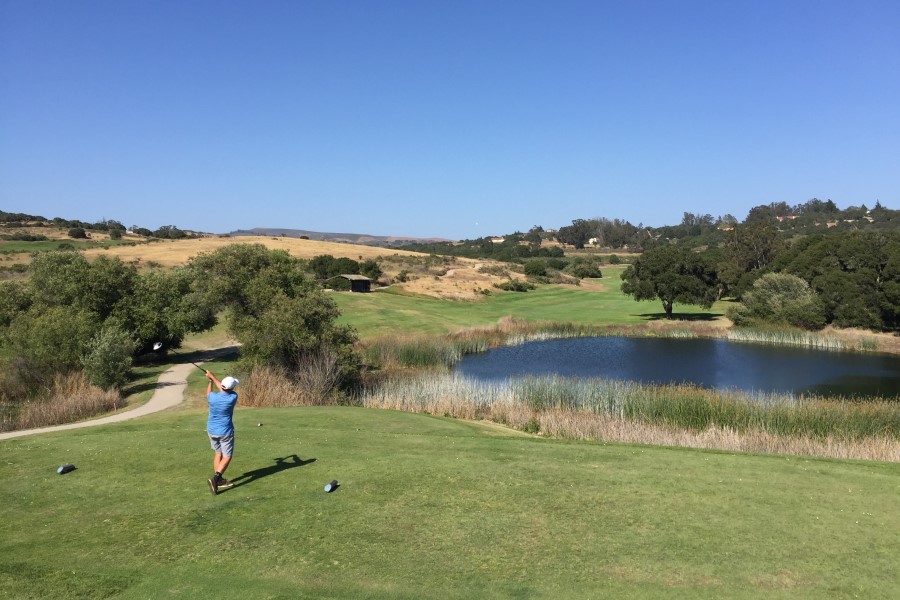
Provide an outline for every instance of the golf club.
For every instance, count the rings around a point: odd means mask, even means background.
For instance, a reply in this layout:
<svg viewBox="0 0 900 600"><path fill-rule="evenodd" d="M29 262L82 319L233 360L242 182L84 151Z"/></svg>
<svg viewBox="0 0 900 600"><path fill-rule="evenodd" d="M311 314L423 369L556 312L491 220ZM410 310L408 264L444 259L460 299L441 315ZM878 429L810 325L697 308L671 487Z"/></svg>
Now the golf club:
<svg viewBox="0 0 900 600"><path fill-rule="evenodd" d="M163 347L162 342L155 342L152 348L154 352L160 351ZM205 373L206 369L203 368L192 361L187 361ZM174 349L170 351L182 357L185 356L177 352Z"/></svg>

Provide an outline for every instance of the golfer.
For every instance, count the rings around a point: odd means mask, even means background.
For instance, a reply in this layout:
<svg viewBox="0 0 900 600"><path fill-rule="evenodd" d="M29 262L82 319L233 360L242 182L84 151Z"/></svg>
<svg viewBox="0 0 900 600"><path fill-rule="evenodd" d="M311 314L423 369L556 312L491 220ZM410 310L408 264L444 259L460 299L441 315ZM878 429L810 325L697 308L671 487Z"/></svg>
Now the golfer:
<svg viewBox="0 0 900 600"><path fill-rule="evenodd" d="M209 409L207 430L214 456L214 476L207 481L212 494L217 494L219 489L231 488L233 484L222 477L232 457L234 446L234 430L232 416L238 397L234 390L239 381L233 377L227 376L220 382L210 371L206 371L206 376L209 380L207 391L207 397ZM213 384L217 386L219 391L212 392Z"/></svg>

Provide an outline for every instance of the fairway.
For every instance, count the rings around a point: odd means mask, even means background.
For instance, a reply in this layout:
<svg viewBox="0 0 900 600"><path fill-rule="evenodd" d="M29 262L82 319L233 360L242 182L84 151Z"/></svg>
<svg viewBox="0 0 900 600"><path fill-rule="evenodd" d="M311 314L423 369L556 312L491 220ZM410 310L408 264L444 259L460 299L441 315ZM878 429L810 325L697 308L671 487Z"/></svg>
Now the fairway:
<svg viewBox="0 0 900 600"><path fill-rule="evenodd" d="M491 426L409 413L338 407L238 410L235 416L238 438L235 459L227 475L239 485L214 497L206 488L211 453L204 432L205 412L177 410L127 423L1 442L0 597L5 598L571 598L750 598L897 597L896 571L900 534L900 465L745 455L636 446L581 443L535 438ZM76 472L60 476L54 469L65 462L78 465ZM322 487L334 478L341 484L329 495Z"/></svg>
<svg viewBox="0 0 900 600"><path fill-rule="evenodd" d="M477 301L466 301L439 299L432 297L403 295L389 290L368 294L337 293L332 296L342 311L339 322L351 325L365 338L401 333L420 334L444 334L468 327L494 325L501 317L512 317L529 321L549 321L601 325L614 325L644 323L663 317L661 302L637 302L622 293L620 276L624 268L606 268L608 276L600 280L606 288L602 290L585 290L572 286L540 286L535 290L524 293L498 291ZM709 310L684 304L675 306L675 318L711 320L724 314L725 303L718 303Z"/></svg>

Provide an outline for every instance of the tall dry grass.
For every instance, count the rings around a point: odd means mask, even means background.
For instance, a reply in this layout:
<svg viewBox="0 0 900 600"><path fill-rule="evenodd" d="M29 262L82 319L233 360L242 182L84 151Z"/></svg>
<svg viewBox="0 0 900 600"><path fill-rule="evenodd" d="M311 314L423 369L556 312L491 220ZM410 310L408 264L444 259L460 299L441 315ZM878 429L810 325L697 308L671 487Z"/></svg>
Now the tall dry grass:
<svg viewBox="0 0 900 600"><path fill-rule="evenodd" d="M120 393L115 390L107 391L90 384L82 372L74 372L66 374L55 374L49 389L42 395L21 405L16 418L16 429L27 429L52 425L74 422L117 410L121 399Z"/></svg>
<svg viewBox="0 0 900 600"><path fill-rule="evenodd" d="M550 436L576 439L710 449L740 452L900 462L900 443L894 438L879 436L856 440L839 439L832 436L818 437L809 435L789 436L776 434L756 428L741 430L713 425L699 431L643 423L617 417L580 411L562 410L540 411L536 418L541 432Z"/></svg>
<svg viewBox="0 0 900 600"><path fill-rule="evenodd" d="M321 352L304 358L295 370L290 371L281 367L256 366L251 371L246 381L242 383L241 404L245 406L260 407L316 406L341 403L338 387L341 377L341 371L335 356L327 352Z"/></svg>
<svg viewBox="0 0 900 600"><path fill-rule="evenodd" d="M900 461L900 406L895 402L846 402L811 399L800 400L787 396L740 397L687 386L646 386L636 383L594 379L534 378L485 385L451 374L431 373L427 375L389 377L364 391L357 400L362 406L426 413L473 420L489 420L532 432L558 437L753 452L877 460Z"/></svg>
<svg viewBox="0 0 900 600"><path fill-rule="evenodd" d="M729 341L744 342L750 342L760 344L797 346L819 350L842 351L872 351L877 350L877 343L869 339L862 340L859 344L854 343L835 335L831 335L815 332L790 329L764 329L736 328L728 330L725 336Z"/></svg>

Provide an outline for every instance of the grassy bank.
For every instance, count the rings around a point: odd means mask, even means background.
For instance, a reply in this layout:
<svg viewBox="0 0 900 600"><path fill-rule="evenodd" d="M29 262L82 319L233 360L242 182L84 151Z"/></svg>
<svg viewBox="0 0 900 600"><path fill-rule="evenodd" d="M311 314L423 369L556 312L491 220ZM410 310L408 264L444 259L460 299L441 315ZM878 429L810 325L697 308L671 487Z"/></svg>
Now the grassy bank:
<svg viewBox="0 0 900 600"><path fill-rule="evenodd" d="M546 377L512 380L497 384L480 384L452 374L434 372L386 378L360 395L356 402L367 407L401 410L469 419L486 419L534 433L567 438L718 449L733 451L900 461L900 404L889 400L860 402L817 398L799 399L784 395L755 395L728 393L680 385L648 385L610 380Z"/></svg>
<svg viewBox="0 0 900 600"><path fill-rule="evenodd" d="M407 413L349 408L238 409L238 449L229 474L240 485L213 498L206 488L210 459L202 411L171 412L130 423L0 442L0 498L5 510L0 526L0 598L144 598L232 596L246 598L751 598L894 597L896 549L900 543L900 465L812 459L808 460L534 438L483 425ZM74 473L58 476L54 467L70 461L79 467ZM342 487L326 495L321 486L336 478Z"/></svg>

